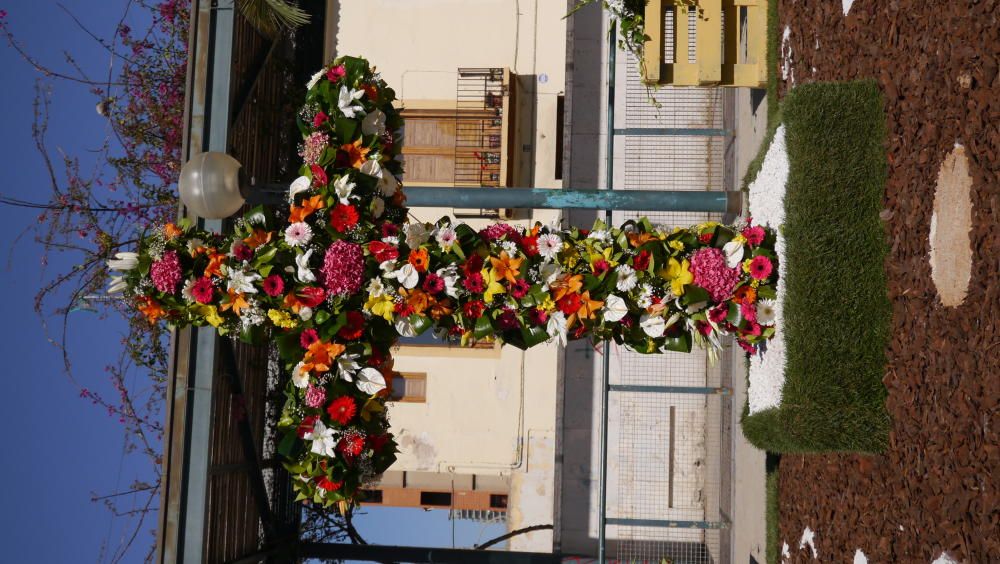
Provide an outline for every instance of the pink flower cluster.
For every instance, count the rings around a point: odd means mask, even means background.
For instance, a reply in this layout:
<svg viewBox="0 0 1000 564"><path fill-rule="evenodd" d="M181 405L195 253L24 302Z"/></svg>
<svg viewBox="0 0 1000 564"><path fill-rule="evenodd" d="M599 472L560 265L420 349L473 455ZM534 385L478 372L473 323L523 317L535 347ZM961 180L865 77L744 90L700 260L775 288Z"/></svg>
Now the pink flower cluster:
<svg viewBox="0 0 1000 564"><path fill-rule="evenodd" d="M714 301L721 302L727 299L732 295L733 289L740 279L740 275L737 269L729 268L726 263L726 259L721 250L714 248L704 248L693 254L690 263L690 270L693 275L695 284L707 290Z"/></svg>
<svg viewBox="0 0 1000 564"><path fill-rule="evenodd" d="M490 242L503 239L505 236L507 240L517 242L521 237L517 230L511 225L504 223L495 223L480 231L480 236L485 240Z"/></svg>
<svg viewBox="0 0 1000 564"><path fill-rule="evenodd" d="M150 276L154 284L158 291L166 293L174 293L182 277L180 263L176 251L168 251L163 254L161 259L152 263L150 270Z"/></svg>
<svg viewBox="0 0 1000 564"><path fill-rule="evenodd" d="M309 135L305 140L301 151L299 154L307 165L313 165L318 163L329 143L329 137L324 133L316 131Z"/></svg>
<svg viewBox="0 0 1000 564"><path fill-rule="evenodd" d="M343 296L354 294L360 289L364 275L364 258L361 246L341 240L337 240L327 249L324 259L324 264L320 271L324 285L330 293Z"/></svg>

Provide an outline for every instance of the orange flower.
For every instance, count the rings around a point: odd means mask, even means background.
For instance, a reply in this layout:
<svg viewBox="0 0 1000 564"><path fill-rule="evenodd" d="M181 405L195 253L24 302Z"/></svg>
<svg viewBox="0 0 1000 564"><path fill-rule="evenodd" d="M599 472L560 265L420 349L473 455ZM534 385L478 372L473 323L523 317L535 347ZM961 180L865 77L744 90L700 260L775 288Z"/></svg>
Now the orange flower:
<svg viewBox="0 0 1000 564"><path fill-rule="evenodd" d="M594 318L596 314L604 304L604 301L592 300L590 298L589 291L585 291L581 296L582 300L582 304L577 313L581 319L589 319Z"/></svg>
<svg viewBox="0 0 1000 564"><path fill-rule="evenodd" d="M167 240L171 240L182 234L184 231L173 223L166 223L163 228L164 234Z"/></svg>
<svg viewBox="0 0 1000 564"><path fill-rule="evenodd" d="M254 230L252 235L249 237L242 240L250 249L255 249L271 241L274 233L272 232L263 230L258 228Z"/></svg>
<svg viewBox="0 0 1000 564"><path fill-rule="evenodd" d="M751 304L755 303L757 296L756 290L750 286L742 286L736 290L733 301L737 303L744 303Z"/></svg>
<svg viewBox="0 0 1000 564"><path fill-rule="evenodd" d="M406 298L406 302L409 307L413 309L415 314L423 314L430 305L429 296L426 292L418 288L416 288L407 292L405 289L401 289L400 293Z"/></svg>
<svg viewBox="0 0 1000 564"><path fill-rule="evenodd" d="M428 269L429 263L429 257L426 249L421 248L415 251L411 251L408 258L408 262L419 272L424 272Z"/></svg>
<svg viewBox="0 0 1000 564"><path fill-rule="evenodd" d="M520 272L519 269L524 259L522 258L510 258L506 251L502 251L499 258L490 257L490 261L492 265L492 277L497 280L505 279L511 284L516 283L516 278Z"/></svg>
<svg viewBox="0 0 1000 564"><path fill-rule="evenodd" d="M429 295L429 301L430 305L429 312L429 316L436 321L439 321L442 317L453 314L450 300L446 298L441 300L437 300L433 297Z"/></svg>
<svg viewBox="0 0 1000 564"><path fill-rule="evenodd" d="M292 310L296 314L300 311L303 305L299 299L295 294L295 292L289 292L285 297L283 302L285 307Z"/></svg>
<svg viewBox="0 0 1000 564"><path fill-rule="evenodd" d="M572 275L564 274L551 286L553 293L553 301L558 301L568 294L578 293L582 286L582 275Z"/></svg>
<svg viewBox="0 0 1000 564"><path fill-rule="evenodd" d="M322 195L316 195L303 201L301 206L291 206L289 217L289 223L301 222L314 212L325 207Z"/></svg>
<svg viewBox="0 0 1000 564"><path fill-rule="evenodd" d="M333 360L345 350L345 346L337 343L328 343L318 340L310 344L303 360L303 371L322 373L329 371L333 365Z"/></svg>
<svg viewBox="0 0 1000 564"><path fill-rule="evenodd" d="M366 159L370 149L366 147L362 147L362 141L360 138L353 143L342 145L339 149L347 154L347 160L352 167L359 169Z"/></svg>
<svg viewBox="0 0 1000 564"><path fill-rule="evenodd" d="M230 289L231 290L227 290L228 300L224 301L220 306L221 311L225 311L232 309L235 314L239 315L242 310L249 307L249 303L244 299L243 294Z"/></svg>
<svg viewBox="0 0 1000 564"><path fill-rule="evenodd" d="M209 262L204 271L204 276L208 277L213 276L218 277L222 276L221 268L226 258L226 255L222 253L218 253L215 249L208 249L209 257Z"/></svg>
<svg viewBox="0 0 1000 564"><path fill-rule="evenodd" d="M166 317L166 312L159 303L147 296L142 296L143 304L138 306L139 311L144 314L146 320L150 323L154 323L161 318Z"/></svg>
<svg viewBox="0 0 1000 564"><path fill-rule="evenodd" d="M637 248L650 241L657 240L659 238L649 233L640 233L628 232L627 237L630 243L633 247Z"/></svg>

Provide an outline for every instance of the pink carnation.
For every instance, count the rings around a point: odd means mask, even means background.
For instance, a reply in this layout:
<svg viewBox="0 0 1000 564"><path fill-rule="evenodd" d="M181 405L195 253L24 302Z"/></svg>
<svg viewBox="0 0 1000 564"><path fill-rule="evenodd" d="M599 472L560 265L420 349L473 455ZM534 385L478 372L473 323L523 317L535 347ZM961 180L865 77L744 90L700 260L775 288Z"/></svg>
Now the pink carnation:
<svg viewBox="0 0 1000 564"><path fill-rule="evenodd" d="M181 269L178 256L176 251L167 251L160 260L153 262L150 269L150 275L156 288L161 292L168 293L174 293L178 284L181 280Z"/></svg>
<svg viewBox="0 0 1000 564"><path fill-rule="evenodd" d="M734 288L740 278L739 270L727 267L725 257L719 248L704 248L693 254L690 263L690 270L693 275L695 284L707 290L714 302L722 302L731 296Z"/></svg>
<svg viewBox="0 0 1000 564"><path fill-rule="evenodd" d="M520 233L511 225L504 223L495 223L480 231L481 237L489 242L496 241L505 238L510 241L518 242L522 239Z"/></svg>
<svg viewBox="0 0 1000 564"><path fill-rule="evenodd" d="M326 395L325 390L321 387L310 384L306 392L305 400L306 407L315 408L321 407L325 403Z"/></svg>
<svg viewBox="0 0 1000 564"><path fill-rule="evenodd" d="M341 240L337 240L327 249L324 259L324 264L320 271L324 285L330 293L344 296L356 293L360 289L364 273L364 259L362 246Z"/></svg>

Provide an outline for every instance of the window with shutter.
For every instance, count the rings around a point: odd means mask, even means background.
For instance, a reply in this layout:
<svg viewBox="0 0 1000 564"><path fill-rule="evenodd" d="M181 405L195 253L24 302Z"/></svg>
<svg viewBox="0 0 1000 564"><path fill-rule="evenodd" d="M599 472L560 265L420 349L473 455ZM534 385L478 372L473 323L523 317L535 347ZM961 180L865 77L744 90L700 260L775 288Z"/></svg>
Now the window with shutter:
<svg viewBox="0 0 1000 564"><path fill-rule="evenodd" d="M392 385L391 400L399 402L417 402L422 403L426 401L426 373L417 373L401 372L394 376L392 380Z"/></svg>

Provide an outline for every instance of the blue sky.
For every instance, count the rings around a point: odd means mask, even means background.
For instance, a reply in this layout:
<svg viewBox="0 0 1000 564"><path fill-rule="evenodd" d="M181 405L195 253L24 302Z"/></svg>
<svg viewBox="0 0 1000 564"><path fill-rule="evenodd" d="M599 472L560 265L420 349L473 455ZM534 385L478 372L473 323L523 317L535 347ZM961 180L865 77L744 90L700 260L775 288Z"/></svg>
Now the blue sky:
<svg viewBox="0 0 1000 564"><path fill-rule="evenodd" d="M33 307L33 300L41 281L41 250L28 229L34 225L37 211L0 206L0 257L0 310L4 313L0 341L5 362L3 372L10 394L0 415L0 424L9 432L13 442L3 451L0 478L6 492L0 516L0 542L5 548L4 561L53 563L107 562L128 531L126 519L113 517L102 505L91 502L91 492L106 494L124 490L136 479L149 479L149 465L143 458L123 454L123 428L117 420L79 396L79 388L63 374L60 352L49 343ZM0 111L4 112L0 124L0 194L25 200L46 201L50 191L43 163L31 139L33 88L40 75L4 44L0 49ZM97 76L105 75L109 57L52 0L9 0L0 4L9 26L34 57L56 68L66 68L61 51L70 51L79 64ZM452 547L453 529L456 547L470 546L505 532L503 526L448 521L446 512L389 508L371 510L357 520L358 529L371 543ZM106 122L95 111L96 100L84 86L48 81L54 86L48 148L81 157L86 166L89 151L100 145L106 133ZM113 392L103 368L117 356L124 323L114 318L101 319L93 313L81 312L71 315L69 345L78 384L110 396ZM64 0L62 4L98 35L110 37L126 3L122 0ZM139 562L154 539L146 530L142 531L127 562ZM70 269L78 256L50 256L50 273ZM154 514L145 529L155 526Z"/></svg>

